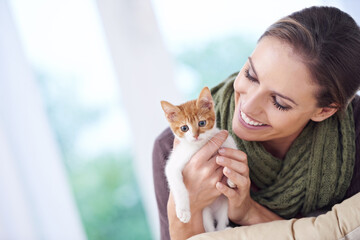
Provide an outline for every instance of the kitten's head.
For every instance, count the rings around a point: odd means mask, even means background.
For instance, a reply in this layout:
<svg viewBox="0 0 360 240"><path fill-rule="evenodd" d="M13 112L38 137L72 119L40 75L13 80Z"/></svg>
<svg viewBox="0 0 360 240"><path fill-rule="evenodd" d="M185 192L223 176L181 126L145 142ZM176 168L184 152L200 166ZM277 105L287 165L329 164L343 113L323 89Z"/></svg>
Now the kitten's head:
<svg viewBox="0 0 360 240"><path fill-rule="evenodd" d="M190 101L180 105L175 106L170 103L165 101L161 101L161 105L165 113L165 115L175 136L182 141L186 141L191 142L198 143L209 140L208 132L215 127L215 118L214 103L209 89L206 86L201 92L198 99Z"/></svg>

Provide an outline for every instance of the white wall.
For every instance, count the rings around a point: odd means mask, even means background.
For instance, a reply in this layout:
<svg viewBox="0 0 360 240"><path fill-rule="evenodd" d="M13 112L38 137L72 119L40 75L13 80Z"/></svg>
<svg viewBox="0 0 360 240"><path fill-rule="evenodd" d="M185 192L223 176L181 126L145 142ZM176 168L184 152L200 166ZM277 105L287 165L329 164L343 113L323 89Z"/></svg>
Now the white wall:
<svg viewBox="0 0 360 240"><path fill-rule="evenodd" d="M103 22L109 45L109 50L113 59L123 98L124 106L128 114L133 134L135 162L135 173L141 189L143 200L148 217L148 222L152 228L154 239L159 239L159 223L153 185L151 156L153 144L156 136L168 125L161 108L160 101L164 99L175 102L179 102L179 95L173 81L174 76L172 61L164 46L153 11L150 0L98 0L97 2Z"/></svg>
<svg viewBox="0 0 360 240"><path fill-rule="evenodd" d="M0 201L0 239L24 240L33 239L59 240L68 239L80 240L86 239L73 197L68 184L64 167L47 118L39 91L31 69L25 57L13 20L7 0L0 0L0 143L0 190L1 194Z"/></svg>

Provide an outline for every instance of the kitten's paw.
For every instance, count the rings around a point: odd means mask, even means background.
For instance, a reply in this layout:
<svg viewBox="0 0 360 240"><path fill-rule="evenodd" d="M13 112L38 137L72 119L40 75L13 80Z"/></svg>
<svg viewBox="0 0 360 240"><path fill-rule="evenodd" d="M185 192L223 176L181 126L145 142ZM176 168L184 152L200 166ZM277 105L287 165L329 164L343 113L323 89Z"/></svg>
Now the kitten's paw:
<svg viewBox="0 0 360 240"><path fill-rule="evenodd" d="M231 188L235 188L236 187L236 183L235 185L230 179L227 179L227 185Z"/></svg>
<svg viewBox="0 0 360 240"><path fill-rule="evenodd" d="M181 222L186 223L188 223L190 221L191 215L190 211L189 210L181 209L176 209L176 212L177 216Z"/></svg>

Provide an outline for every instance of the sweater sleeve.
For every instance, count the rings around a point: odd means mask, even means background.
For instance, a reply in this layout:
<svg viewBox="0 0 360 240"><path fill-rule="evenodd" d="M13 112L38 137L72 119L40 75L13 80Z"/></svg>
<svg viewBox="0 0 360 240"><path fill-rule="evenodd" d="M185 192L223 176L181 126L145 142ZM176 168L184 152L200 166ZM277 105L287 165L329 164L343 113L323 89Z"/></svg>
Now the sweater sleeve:
<svg viewBox="0 0 360 240"><path fill-rule="evenodd" d="M191 237L190 240L210 240L221 239L248 240L269 239L269 235L273 239L283 240L292 239L304 239L308 240L325 239L339 239L343 240L347 239L351 240L360 239L360 205L358 204L360 200L360 192L352 197L333 207L331 211L317 217L310 217L298 219L282 220L248 226L234 228L221 231L201 234Z"/></svg>
<svg viewBox="0 0 360 240"><path fill-rule="evenodd" d="M355 145L356 149L355 160L353 176L351 181L350 186L347 191L345 197L345 199L350 197L354 195L359 192L360 192L360 97L356 96L352 102L353 110L354 114L355 132Z"/></svg>
<svg viewBox="0 0 360 240"><path fill-rule="evenodd" d="M158 136L154 143L152 160L153 162L153 176L155 192L157 202L160 224L160 230L161 240L170 240L169 231L168 219L167 214L167 204L169 195L169 191L167 182L165 174L165 166L173 146L173 142L174 138L173 134L169 128L167 128Z"/></svg>

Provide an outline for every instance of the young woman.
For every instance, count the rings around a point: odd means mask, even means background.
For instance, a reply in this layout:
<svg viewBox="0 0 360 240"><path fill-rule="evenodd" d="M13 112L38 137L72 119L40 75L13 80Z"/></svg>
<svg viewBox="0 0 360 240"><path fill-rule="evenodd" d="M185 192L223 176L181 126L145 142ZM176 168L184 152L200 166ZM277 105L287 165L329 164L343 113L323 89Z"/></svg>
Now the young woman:
<svg viewBox="0 0 360 240"><path fill-rule="evenodd" d="M238 149L219 149L227 135L225 131L217 135L213 142L206 144L190 161L183 170L184 181L189 191L192 215L190 222L185 224L177 220L172 195L168 191L164 170L164 165L173 145L173 137L169 128L155 141L153 160L155 187L160 217L162 239L185 239L204 231L202 224L202 209L223 193L229 200L229 218L235 225L248 225L305 216L317 210L330 208L335 204L360 192L360 101L356 94L360 85L360 30L354 20L347 14L333 7L312 7L292 14L271 25L260 38L254 51L239 73L233 75L212 90L216 107L217 119L219 127L228 131L236 140ZM231 189L221 182L222 173L237 185L237 189ZM223 169L220 175L218 168Z"/></svg>

